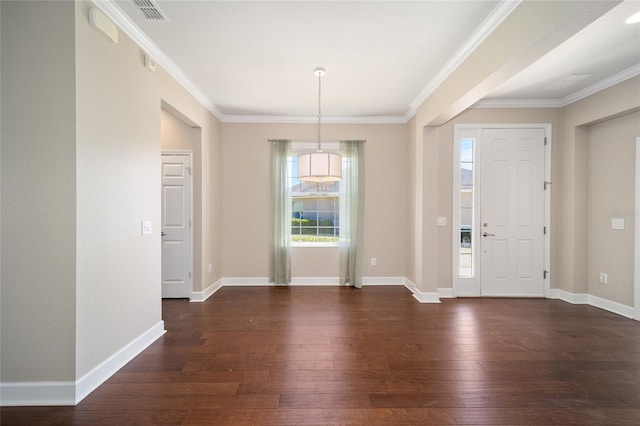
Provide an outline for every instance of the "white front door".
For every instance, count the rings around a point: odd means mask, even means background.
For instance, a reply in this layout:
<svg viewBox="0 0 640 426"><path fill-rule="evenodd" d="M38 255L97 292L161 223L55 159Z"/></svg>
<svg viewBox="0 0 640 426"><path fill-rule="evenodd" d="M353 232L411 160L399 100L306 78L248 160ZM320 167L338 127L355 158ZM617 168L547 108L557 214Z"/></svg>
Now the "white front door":
<svg viewBox="0 0 640 426"><path fill-rule="evenodd" d="M545 129L482 129L480 148L480 263L481 277L480 284L482 296L544 296L544 143Z"/></svg>
<svg viewBox="0 0 640 426"><path fill-rule="evenodd" d="M191 172L190 155L162 154L162 272L162 298L190 298L192 290L192 259L191 214Z"/></svg>

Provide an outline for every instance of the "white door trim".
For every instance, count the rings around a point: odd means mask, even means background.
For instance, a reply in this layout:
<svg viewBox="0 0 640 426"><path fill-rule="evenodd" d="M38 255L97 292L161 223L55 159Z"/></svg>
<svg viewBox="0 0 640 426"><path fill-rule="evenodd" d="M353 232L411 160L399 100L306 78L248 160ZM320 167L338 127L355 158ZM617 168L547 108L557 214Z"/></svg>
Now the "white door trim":
<svg viewBox="0 0 640 426"><path fill-rule="evenodd" d="M634 217L635 229L634 258L634 307L634 319L640 320L640 137L636 137L636 151L635 174L635 213Z"/></svg>
<svg viewBox="0 0 640 426"><path fill-rule="evenodd" d="M186 156L188 157L190 172L190 192L189 196L190 202L189 211L190 209L189 220L190 225L189 230L190 245L189 250L191 277L190 276L191 287L189 290L189 295L187 296L191 301L191 297L194 293L193 288L195 268L194 267L194 238L193 231L194 227L193 216L194 211L193 208L193 172L192 174L193 166L193 152L190 150L161 150L161 160L163 156ZM160 266L164 268L164 265Z"/></svg>
<svg viewBox="0 0 640 426"><path fill-rule="evenodd" d="M458 243L460 226L459 203L458 196L460 164L459 153L459 140L467 134L476 134L478 140L483 129L520 129L533 128L544 129L546 142L544 149L545 160L544 169L545 182L551 182L552 128L551 123L520 123L514 124L454 124L454 144L453 167L452 208L452 276L453 296L468 295L459 293L464 284L460 282L468 279L459 277ZM544 281L544 296L550 298L551 276L550 262L551 220L551 194L552 184L544 194L544 225L547 231L543 238L544 254L544 271L547 271ZM480 235L480 229L478 225L478 213L475 214L472 241L479 241ZM479 172L479 162L474 158L474 179ZM478 261L476 267L475 280L479 280L480 273ZM479 212L478 196L476 197L474 211ZM636 302L639 311L640 311L640 302ZM475 187L473 191L479 191L479 187Z"/></svg>

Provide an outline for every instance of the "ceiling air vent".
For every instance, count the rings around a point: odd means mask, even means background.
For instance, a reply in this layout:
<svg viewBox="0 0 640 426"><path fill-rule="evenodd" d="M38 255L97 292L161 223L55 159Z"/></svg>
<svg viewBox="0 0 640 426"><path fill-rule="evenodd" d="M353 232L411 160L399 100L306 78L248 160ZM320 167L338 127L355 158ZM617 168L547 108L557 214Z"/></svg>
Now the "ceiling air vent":
<svg viewBox="0 0 640 426"><path fill-rule="evenodd" d="M164 14L160 9L154 1L148 0L133 0L134 5L140 12L145 19L151 21L168 21Z"/></svg>

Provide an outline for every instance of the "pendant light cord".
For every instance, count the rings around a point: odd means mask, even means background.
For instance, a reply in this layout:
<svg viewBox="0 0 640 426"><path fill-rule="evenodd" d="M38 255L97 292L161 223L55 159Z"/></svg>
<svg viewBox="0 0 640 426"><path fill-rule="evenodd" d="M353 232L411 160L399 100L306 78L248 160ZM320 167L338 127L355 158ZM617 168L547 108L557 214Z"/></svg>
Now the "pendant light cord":
<svg viewBox="0 0 640 426"><path fill-rule="evenodd" d="M318 75L318 150L320 153L321 149L321 83L322 73L319 72Z"/></svg>

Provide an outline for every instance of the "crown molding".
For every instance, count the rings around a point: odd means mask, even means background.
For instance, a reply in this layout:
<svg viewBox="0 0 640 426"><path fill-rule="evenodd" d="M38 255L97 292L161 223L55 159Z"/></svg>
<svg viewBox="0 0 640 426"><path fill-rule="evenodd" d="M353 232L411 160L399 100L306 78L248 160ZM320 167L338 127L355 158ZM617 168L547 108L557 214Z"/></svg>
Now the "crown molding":
<svg viewBox="0 0 640 426"><path fill-rule="evenodd" d="M317 124L318 120L317 116L279 116L257 115L225 115L222 121L226 123L286 124ZM403 116L323 116L321 120L322 124L405 124L411 117L407 118L407 114Z"/></svg>
<svg viewBox="0 0 640 426"><path fill-rule="evenodd" d="M640 75L640 64L636 64L624 70L603 79L591 85L577 91L563 98L557 99L503 99L497 98L480 100L470 108L561 108L604 90L634 77Z"/></svg>
<svg viewBox="0 0 640 426"><path fill-rule="evenodd" d="M132 21L129 18L115 2L111 0L92 0L92 2L106 14L111 19L137 44L148 54L154 58L158 64L180 84L199 102L220 121L224 121L224 116L211 101L182 71L156 44L152 42L146 34Z"/></svg>
<svg viewBox="0 0 640 426"><path fill-rule="evenodd" d="M561 106L566 106L570 104L592 95L636 76L640 75L640 63L607 77L583 89L577 91L569 95L562 99L563 105Z"/></svg>
<svg viewBox="0 0 640 426"><path fill-rule="evenodd" d="M465 42L447 62L440 70L427 84L417 97L410 103L410 108L415 111L451 74L465 60L520 4L524 0L502 0L494 9L478 28Z"/></svg>
<svg viewBox="0 0 640 426"><path fill-rule="evenodd" d="M509 108L559 108L563 106L561 99L505 99L496 98L492 99L488 99L480 100L469 108L484 108L488 109Z"/></svg>

